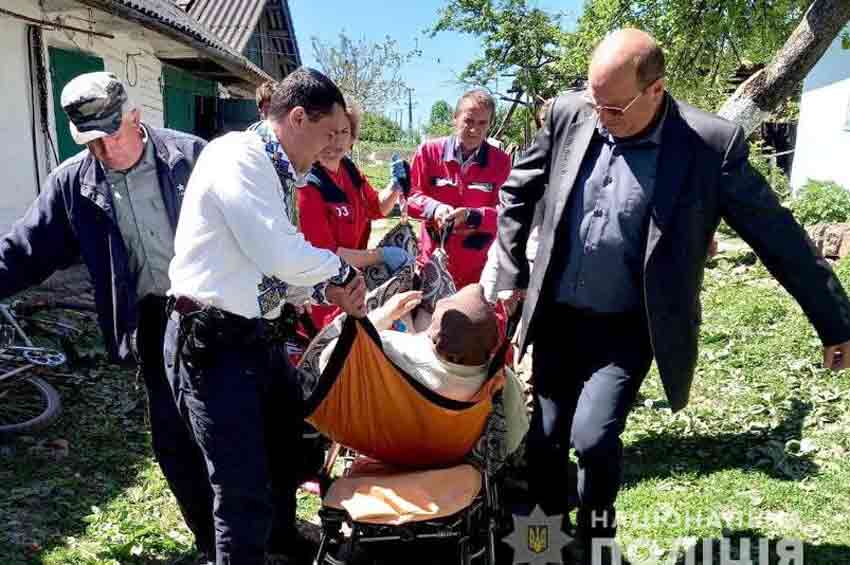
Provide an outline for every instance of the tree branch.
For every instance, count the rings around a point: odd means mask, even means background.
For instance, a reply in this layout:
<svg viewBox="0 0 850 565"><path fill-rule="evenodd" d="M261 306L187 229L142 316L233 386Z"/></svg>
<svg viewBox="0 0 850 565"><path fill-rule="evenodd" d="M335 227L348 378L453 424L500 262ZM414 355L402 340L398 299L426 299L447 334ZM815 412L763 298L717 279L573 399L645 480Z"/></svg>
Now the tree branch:
<svg viewBox="0 0 850 565"><path fill-rule="evenodd" d="M850 19L850 0L814 0L796 28L766 67L745 81L723 105L719 112L720 115L741 125L748 134L755 130L769 113L788 97L814 66Z"/></svg>
<svg viewBox="0 0 850 565"><path fill-rule="evenodd" d="M514 100L509 109L502 123L494 134L494 137L499 138L509 123L520 101L518 100ZM523 91L521 89L517 94L517 98L519 98L523 95Z"/></svg>

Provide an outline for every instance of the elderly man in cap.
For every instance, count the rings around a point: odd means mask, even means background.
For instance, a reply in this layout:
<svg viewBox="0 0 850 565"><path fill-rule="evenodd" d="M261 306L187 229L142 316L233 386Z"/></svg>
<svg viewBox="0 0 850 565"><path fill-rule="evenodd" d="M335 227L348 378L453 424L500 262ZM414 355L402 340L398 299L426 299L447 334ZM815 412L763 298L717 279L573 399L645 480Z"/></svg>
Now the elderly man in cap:
<svg viewBox="0 0 850 565"><path fill-rule="evenodd" d="M177 409L163 369L162 346L165 327L165 293L169 286L167 269L174 252L173 240L184 188L205 141L191 135L143 125L138 108L129 100L125 87L112 73L98 72L79 75L65 86L60 101L69 118L73 140L87 148L58 166L49 175L43 189L24 217L0 241L0 297L7 297L43 281L55 271L71 266L81 256L92 277L100 326L111 357L118 360L136 359L148 393L153 451L202 553L213 559L212 496L203 459Z"/></svg>

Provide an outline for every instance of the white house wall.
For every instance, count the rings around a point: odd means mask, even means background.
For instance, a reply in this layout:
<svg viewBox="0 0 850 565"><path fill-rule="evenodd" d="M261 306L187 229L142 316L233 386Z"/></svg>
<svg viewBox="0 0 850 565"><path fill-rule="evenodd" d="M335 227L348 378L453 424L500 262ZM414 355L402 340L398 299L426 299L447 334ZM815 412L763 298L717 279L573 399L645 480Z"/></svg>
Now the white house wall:
<svg viewBox="0 0 850 565"><path fill-rule="evenodd" d="M38 123L34 153L32 135L33 105L31 97L27 39L27 24L21 20L0 16L0 141L0 166L3 182L0 186L0 234L5 233L15 220L23 215L36 196L36 163L40 168L39 175L43 184L49 170L57 166L52 155L46 155L45 143ZM42 12L37 2L30 0L1 0L4 9L36 19L53 20L59 15L69 26L88 27L84 20L94 17L95 30L115 35L112 39L64 30L43 31L44 63L47 70L49 128L54 145L56 138L54 110L49 71L50 63L47 48L52 47L81 51L103 59L105 70L113 72L127 84L130 97L141 109L143 122L161 128L164 123L164 105L161 87L161 63L155 56L149 38L153 32L125 23L120 30L113 29L115 20L103 12L82 9L71 12Z"/></svg>
<svg viewBox="0 0 850 565"><path fill-rule="evenodd" d="M850 50L842 49L838 38L831 46L807 77L804 83L791 180L792 186L795 190L803 186L809 179L834 181L850 189L850 115Z"/></svg>
<svg viewBox="0 0 850 565"><path fill-rule="evenodd" d="M153 32L137 31L123 32L104 29L106 25L98 25L97 29L115 35L114 39L63 30L45 32L44 41L46 46L81 51L103 59L105 70L116 74L128 88L128 93L131 98L142 110L142 121L156 127L164 127L164 105L161 87L161 62L155 57L152 47L142 34ZM95 22L101 21L105 22L110 17L101 12L82 10L78 12L63 12L63 17L90 18L93 13ZM80 19L68 19L69 23L81 28ZM55 120L51 116L51 123L55 125Z"/></svg>
<svg viewBox="0 0 850 565"><path fill-rule="evenodd" d="M2 177L0 184L0 230L4 234L18 216L23 214L36 195L36 167L38 162L33 150L32 121L33 116L30 98L30 79L27 56L27 27L22 21L0 17L0 170ZM14 5L7 9L14 10L17 0L7 0Z"/></svg>

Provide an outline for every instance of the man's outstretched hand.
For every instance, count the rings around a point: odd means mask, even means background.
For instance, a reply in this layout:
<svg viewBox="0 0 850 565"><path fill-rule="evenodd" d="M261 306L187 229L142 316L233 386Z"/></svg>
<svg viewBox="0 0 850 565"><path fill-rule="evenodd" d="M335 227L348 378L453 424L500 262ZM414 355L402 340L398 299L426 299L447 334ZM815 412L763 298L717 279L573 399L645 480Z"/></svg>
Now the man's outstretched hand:
<svg viewBox="0 0 850 565"><path fill-rule="evenodd" d="M831 346L826 346L823 348L824 368L831 369L837 371L850 367L850 340L843 343Z"/></svg>
<svg viewBox="0 0 850 565"><path fill-rule="evenodd" d="M354 278L345 285L341 286L330 284L326 287L325 294L328 301L338 306L348 314L358 318L363 318L366 314L366 307L365 303L366 287L365 281L362 275L358 273Z"/></svg>

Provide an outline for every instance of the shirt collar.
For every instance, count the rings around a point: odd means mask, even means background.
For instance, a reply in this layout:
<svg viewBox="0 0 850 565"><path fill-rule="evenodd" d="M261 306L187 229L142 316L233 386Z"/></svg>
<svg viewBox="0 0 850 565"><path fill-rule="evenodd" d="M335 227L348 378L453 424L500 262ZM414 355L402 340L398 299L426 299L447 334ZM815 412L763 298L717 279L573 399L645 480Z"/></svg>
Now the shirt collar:
<svg viewBox="0 0 850 565"><path fill-rule="evenodd" d="M461 162L462 155L460 147L460 140L455 136L449 136L446 140L443 151L443 159L445 162L454 161L463 166L473 161L477 162L481 167L485 167L487 163L488 150L486 138L479 147L465 162Z"/></svg>
<svg viewBox="0 0 850 565"><path fill-rule="evenodd" d="M265 150L278 172L282 172L298 185L303 185L307 175L298 175L295 169L278 139L270 123L266 120L258 123L251 131L259 135L264 145Z"/></svg>
<svg viewBox="0 0 850 565"><path fill-rule="evenodd" d="M614 144L631 146L645 144L661 145L663 129L668 114L670 103L669 105L668 95L665 93L660 116L657 119L654 126L641 136L633 138L619 139L611 135L601 122L597 122L597 132L607 141Z"/></svg>

